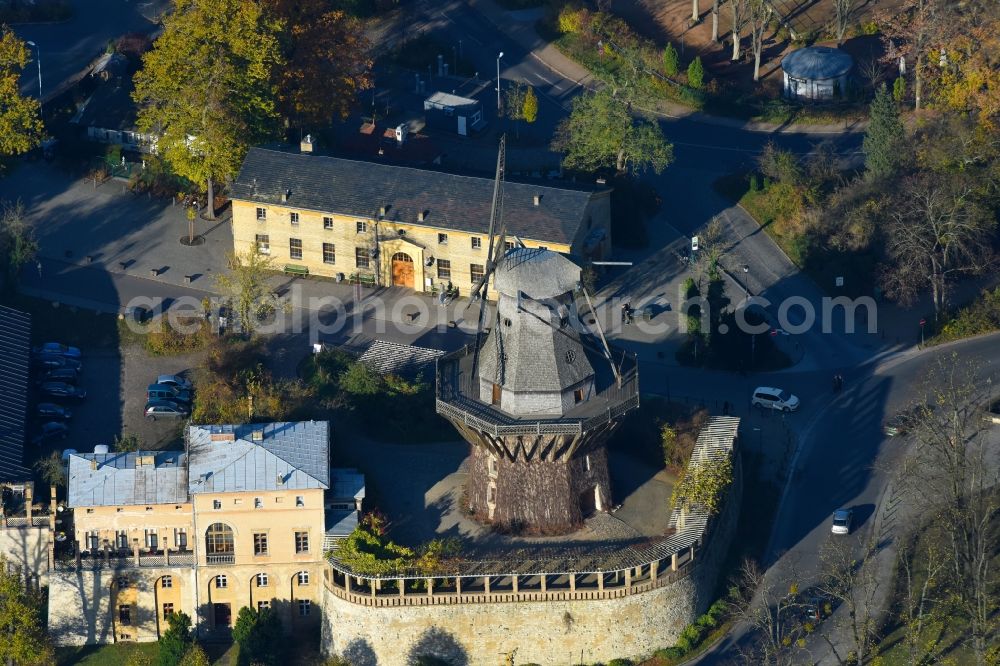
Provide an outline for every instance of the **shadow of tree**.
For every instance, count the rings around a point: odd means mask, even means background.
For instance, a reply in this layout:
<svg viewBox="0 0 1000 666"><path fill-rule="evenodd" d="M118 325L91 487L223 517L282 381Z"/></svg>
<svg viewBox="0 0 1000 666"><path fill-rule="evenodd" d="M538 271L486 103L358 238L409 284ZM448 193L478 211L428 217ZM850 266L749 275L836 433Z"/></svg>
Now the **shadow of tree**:
<svg viewBox="0 0 1000 666"><path fill-rule="evenodd" d="M342 657L353 666L377 666L378 660L373 648L367 640L362 638L356 638L347 645L342 654Z"/></svg>
<svg viewBox="0 0 1000 666"><path fill-rule="evenodd" d="M408 651L406 663L410 666L467 666L469 662L469 657L464 647L448 632L438 627L431 627L424 631Z"/></svg>

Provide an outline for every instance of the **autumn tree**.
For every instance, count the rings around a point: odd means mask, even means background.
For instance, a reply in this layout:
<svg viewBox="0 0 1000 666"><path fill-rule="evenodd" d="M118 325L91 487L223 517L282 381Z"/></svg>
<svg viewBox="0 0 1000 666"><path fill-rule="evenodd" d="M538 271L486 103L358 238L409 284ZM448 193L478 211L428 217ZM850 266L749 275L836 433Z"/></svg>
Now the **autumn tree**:
<svg viewBox="0 0 1000 666"><path fill-rule="evenodd" d="M726 493L733 482L733 466L731 457L727 454L716 458L692 459L682 477L675 485L671 499L671 505L685 511L697 506L712 516L720 511Z"/></svg>
<svg viewBox="0 0 1000 666"><path fill-rule="evenodd" d="M947 292L950 282L958 276L978 273L990 264L992 240L996 225L995 219L980 200L973 183L959 175L924 173L907 178L892 199L888 225L885 231L889 264L882 266L882 281L888 293L906 303L912 302L926 288L930 288L936 318L941 316L947 306Z"/></svg>
<svg viewBox="0 0 1000 666"><path fill-rule="evenodd" d="M898 107L883 83L879 88L873 101L870 106L870 121L863 140L862 149L865 156L866 177L870 180L878 180L894 175L903 163L904 153L905 130L899 116Z"/></svg>
<svg viewBox="0 0 1000 666"><path fill-rule="evenodd" d="M759 79L760 67L764 35L767 29L772 11L769 2L765 0L747 0L746 6L747 18L747 25L750 31L751 47L754 59L753 79L756 83Z"/></svg>
<svg viewBox="0 0 1000 666"><path fill-rule="evenodd" d="M529 124L533 124L537 120L538 108L538 98L531 85L526 87L521 116L524 121Z"/></svg>
<svg viewBox="0 0 1000 666"><path fill-rule="evenodd" d="M737 61L740 57L741 35L748 23L750 11L750 0L729 0L729 4L731 15L732 61Z"/></svg>
<svg viewBox="0 0 1000 666"><path fill-rule="evenodd" d="M279 40L283 66L274 70L281 115L293 125L325 127L334 119L345 120L355 104L358 92L373 87L371 45L359 20L324 0L266 0L264 4L283 27Z"/></svg>
<svg viewBox="0 0 1000 666"><path fill-rule="evenodd" d="M526 94L526 85L520 82L515 81L504 90L504 115L515 122L515 128L516 134L519 138L519 132L520 122L523 118L524 105Z"/></svg>
<svg viewBox="0 0 1000 666"><path fill-rule="evenodd" d="M244 252L230 254L228 260L228 272L219 274L216 278L217 286L232 308L243 331L249 334L256 329L260 320L275 309L275 299L267 285L267 279L274 268L273 259L254 248Z"/></svg>
<svg viewBox="0 0 1000 666"><path fill-rule="evenodd" d="M44 600L39 594L28 590L23 569L18 566L11 566L6 557L0 555L0 659L6 663L21 666L41 665L54 663L54 652L44 631L42 616Z"/></svg>
<svg viewBox="0 0 1000 666"><path fill-rule="evenodd" d="M38 248L33 231L26 221L25 216L25 209L21 200L14 202L0 202L0 262L6 267L6 271L11 280L16 280L22 268L35 258Z"/></svg>
<svg viewBox="0 0 1000 666"><path fill-rule="evenodd" d="M43 124L40 115L40 101L33 98L22 96L20 92L20 80L22 72L29 59L29 52L25 43L21 40L6 26L0 26L0 156L22 154L39 145L43 130Z"/></svg>
<svg viewBox="0 0 1000 666"><path fill-rule="evenodd" d="M652 170L659 174L673 159L672 145L668 143L658 124L632 115L629 103L616 97L612 91L607 88L585 93L574 99L572 113L558 125L552 145L553 150L565 152L563 164L566 168L592 171L604 167L612 166L620 172Z"/></svg>
<svg viewBox="0 0 1000 666"><path fill-rule="evenodd" d="M951 32L952 24L951 11L955 5L948 0L905 0L902 5L879 14L877 20L881 29L886 63L897 67L900 59L913 69L915 109L922 109L924 87L931 58L936 59L940 47L947 39Z"/></svg>
<svg viewBox="0 0 1000 666"><path fill-rule="evenodd" d="M832 540L822 547L820 553L821 582L817 587L822 596L835 601L836 605L847 610L832 617L832 627L825 628L820 634L841 663L867 664L877 647L880 609L879 602L880 581L876 563L877 551L874 543L855 544L852 540ZM849 650L843 651L843 645L838 645L840 637L847 637Z"/></svg>
<svg viewBox="0 0 1000 666"><path fill-rule="evenodd" d="M853 19L855 0L834 0L834 9L833 26L837 41L838 46L842 44L847 31L850 27Z"/></svg>
<svg viewBox="0 0 1000 666"><path fill-rule="evenodd" d="M133 98L140 107L137 124L141 131L157 136L157 150L177 174L195 183L205 184L208 195L208 217L213 220L215 183L227 180L237 172L249 146L275 136L278 117L274 82L277 67L283 64L278 36L282 26L280 21L266 15L258 3L251 0L177 0L174 11L164 19L163 32L143 58L143 67L135 76Z"/></svg>

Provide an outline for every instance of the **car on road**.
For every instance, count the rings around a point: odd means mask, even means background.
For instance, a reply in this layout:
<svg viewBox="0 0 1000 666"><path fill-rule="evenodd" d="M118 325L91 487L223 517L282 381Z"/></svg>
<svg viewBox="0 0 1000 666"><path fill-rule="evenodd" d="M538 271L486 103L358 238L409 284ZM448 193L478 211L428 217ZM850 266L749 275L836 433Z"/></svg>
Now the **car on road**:
<svg viewBox="0 0 1000 666"><path fill-rule="evenodd" d="M41 427L39 432L32 440L33 445L40 445L52 440L63 439L68 435L69 429L68 425L62 422L55 421L44 423Z"/></svg>
<svg viewBox="0 0 1000 666"><path fill-rule="evenodd" d="M55 342L49 342L32 348L32 353L37 355L42 354L52 354L62 356L79 360L82 355L79 348L70 346Z"/></svg>
<svg viewBox="0 0 1000 666"><path fill-rule="evenodd" d="M47 421L58 420L69 420L72 416L72 412L65 407L53 403L43 402L36 405L35 414L39 417Z"/></svg>
<svg viewBox="0 0 1000 666"><path fill-rule="evenodd" d="M158 399L147 402L144 411L145 415L148 420L155 421L158 419L167 419L174 418L179 419L186 418L190 415L190 410L186 405L172 400Z"/></svg>
<svg viewBox="0 0 1000 666"><path fill-rule="evenodd" d="M190 391L182 390L170 385L164 384L150 384L147 389L147 400L167 399L185 403L190 403L191 397Z"/></svg>
<svg viewBox="0 0 1000 666"><path fill-rule="evenodd" d="M36 367L44 369L69 368L79 371L83 368L79 360L57 354L41 353L43 354L36 354L32 356L32 362Z"/></svg>
<svg viewBox="0 0 1000 666"><path fill-rule="evenodd" d="M64 382L46 382L40 385L40 390L43 395L58 398L82 399L86 397L86 391L83 389Z"/></svg>
<svg viewBox="0 0 1000 666"><path fill-rule="evenodd" d="M849 509L838 509L833 514L831 532L834 534L849 534L850 532L853 515L853 510Z"/></svg>
<svg viewBox="0 0 1000 666"><path fill-rule="evenodd" d="M786 412L791 412L795 411L799 408L800 404L799 398L781 389L770 387L759 387L754 390L751 402L752 406Z"/></svg>
<svg viewBox="0 0 1000 666"><path fill-rule="evenodd" d="M62 367L49 370L36 380L36 384L53 381L63 382L76 385L78 378L78 372L72 368L66 367Z"/></svg>
<svg viewBox="0 0 1000 666"><path fill-rule="evenodd" d="M172 386L180 390L187 391L192 391L192 383L188 380L178 375L159 375L156 380L156 384Z"/></svg>

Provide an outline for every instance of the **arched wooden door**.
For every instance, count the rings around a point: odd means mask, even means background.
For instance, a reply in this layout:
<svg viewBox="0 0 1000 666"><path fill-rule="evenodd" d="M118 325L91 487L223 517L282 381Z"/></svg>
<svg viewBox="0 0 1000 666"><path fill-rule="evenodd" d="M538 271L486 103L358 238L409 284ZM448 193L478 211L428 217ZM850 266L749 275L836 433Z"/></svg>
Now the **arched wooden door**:
<svg viewBox="0 0 1000 666"><path fill-rule="evenodd" d="M393 286L398 286L414 288L414 266L412 258L404 252L398 252L392 256L391 260L392 276L392 282Z"/></svg>

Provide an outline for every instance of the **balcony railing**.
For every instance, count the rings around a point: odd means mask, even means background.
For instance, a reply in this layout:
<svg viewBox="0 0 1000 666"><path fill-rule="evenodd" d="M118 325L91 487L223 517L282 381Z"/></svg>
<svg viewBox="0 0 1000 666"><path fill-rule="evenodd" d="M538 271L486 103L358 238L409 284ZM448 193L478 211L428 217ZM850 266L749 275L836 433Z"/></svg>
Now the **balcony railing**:
<svg viewBox="0 0 1000 666"><path fill-rule="evenodd" d="M206 554L206 565L230 565L235 563L235 555L232 553L228 553L224 554Z"/></svg>

